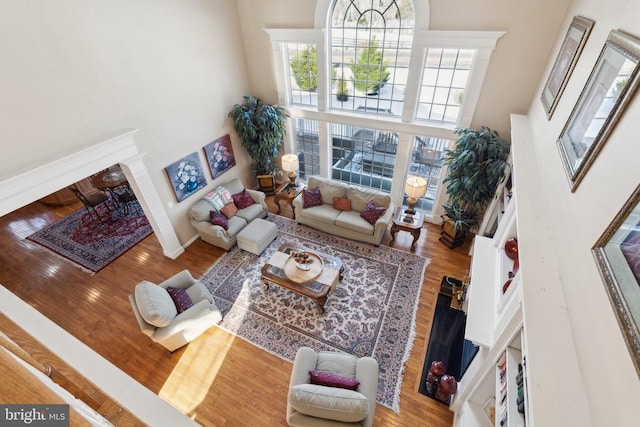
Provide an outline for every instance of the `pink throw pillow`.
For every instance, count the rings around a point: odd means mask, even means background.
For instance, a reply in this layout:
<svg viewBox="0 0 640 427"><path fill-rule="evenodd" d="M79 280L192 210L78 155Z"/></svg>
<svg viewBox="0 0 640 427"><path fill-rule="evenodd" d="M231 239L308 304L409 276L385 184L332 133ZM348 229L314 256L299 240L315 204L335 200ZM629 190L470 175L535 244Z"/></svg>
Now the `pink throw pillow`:
<svg viewBox="0 0 640 427"><path fill-rule="evenodd" d="M255 203L254 201L246 190L247 189L243 189L243 191L234 195L232 195L233 200L238 209L243 209Z"/></svg>
<svg viewBox="0 0 640 427"><path fill-rule="evenodd" d="M365 209L361 212L360 216L372 225L375 225L376 221L385 214L386 208L377 205L376 200L370 200Z"/></svg>
<svg viewBox="0 0 640 427"><path fill-rule="evenodd" d="M177 312L180 313L184 311L193 306L193 303L191 299L184 289L171 287L167 287L167 291L176 305Z"/></svg>
<svg viewBox="0 0 640 427"><path fill-rule="evenodd" d="M238 211L238 209L234 202L232 202L225 205L221 210L220 208L220 213L221 213L228 219L232 218Z"/></svg>
<svg viewBox="0 0 640 427"><path fill-rule="evenodd" d="M222 227L226 230L228 230L228 221L226 217L222 214L218 212L214 211L210 211L210 222L215 225L218 225Z"/></svg>
<svg viewBox="0 0 640 427"><path fill-rule="evenodd" d="M309 190L305 189L302 191L303 199L303 208L308 208L310 207L322 205L322 199L319 187Z"/></svg>
<svg viewBox="0 0 640 427"><path fill-rule="evenodd" d="M353 378L341 376L339 375L324 371L317 371L313 370L309 371L310 379L311 384L322 385L324 386L342 388L352 390L357 390L358 385L360 384L358 380Z"/></svg>

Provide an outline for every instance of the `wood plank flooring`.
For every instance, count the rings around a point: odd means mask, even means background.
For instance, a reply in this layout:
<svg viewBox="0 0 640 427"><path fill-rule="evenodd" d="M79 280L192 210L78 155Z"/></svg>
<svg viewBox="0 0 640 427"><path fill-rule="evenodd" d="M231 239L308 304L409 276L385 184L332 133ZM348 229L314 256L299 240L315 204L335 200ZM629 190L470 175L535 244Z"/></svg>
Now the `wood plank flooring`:
<svg viewBox="0 0 640 427"><path fill-rule="evenodd" d="M98 273L92 276L53 256L47 250L25 239L30 234L82 207L78 204L54 208L36 202L0 218L0 283L84 343L165 400L204 426L285 426L285 409L291 364L217 328L212 328L189 345L171 354L141 333L133 316L128 298L136 283L143 279L158 282L184 269L188 269L198 278L224 252L198 239L176 260L165 258L155 236L151 235ZM426 224L416 247L416 252L432 260L426 271L417 317L416 336L410 358L406 366L400 401L400 415L378 404L374 426L414 426L447 427L452 425L453 415L447 407L418 393L418 388L440 281L444 275L464 278L468 273L470 259L468 255L469 243L452 251L438 241L440 227ZM411 233L399 232L393 247L409 251L412 238ZM290 207L283 202L282 215L292 217ZM276 207L271 195L268 200L270 211L275 213ZM388 230L383 245L390 241Z"/></svg>

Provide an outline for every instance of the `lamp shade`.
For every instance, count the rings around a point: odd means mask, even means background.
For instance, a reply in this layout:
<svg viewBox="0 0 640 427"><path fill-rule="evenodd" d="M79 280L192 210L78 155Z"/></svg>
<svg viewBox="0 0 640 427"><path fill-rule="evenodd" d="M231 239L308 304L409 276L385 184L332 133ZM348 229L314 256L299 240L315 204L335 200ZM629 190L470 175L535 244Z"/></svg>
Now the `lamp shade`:
<svg viewBox="0 0 640 427"><path fill-rule="evenodd" d="M297 155L293 154L286 154L282 156L282 169L287 172L294 172L299 169L299 161Z"/></svg>
<svg viewBox="0 0 640 427"><path fill-rule="evenodd" d="M410 176L407 180L405 188L405 193L412 199L416 199L421 197L425 195L427 187L427 181L423 178L415 176Z"/></svg>

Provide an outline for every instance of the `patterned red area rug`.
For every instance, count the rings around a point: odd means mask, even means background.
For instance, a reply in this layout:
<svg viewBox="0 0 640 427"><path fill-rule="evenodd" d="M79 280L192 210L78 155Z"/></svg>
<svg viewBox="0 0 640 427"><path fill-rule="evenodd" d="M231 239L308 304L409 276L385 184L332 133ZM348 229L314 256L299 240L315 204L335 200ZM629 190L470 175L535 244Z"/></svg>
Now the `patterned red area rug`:
<svg viewBox="0 0 640 427"><path fill-rule="evenodd" d="M135 205L127 215L108 210L103 206L99 206L99 212L105 224L92 216L83 208L27 237L27 239L37 243L52 251L66 260L71 262L85 271L94 273L103 268L143 239L151 234L152 230L146 217L139 208L136 212Z"/></svg>
<svg viewBox="0 0 640 427"><path fill-rule="evenodd" d="M362 356L372 356L380 363L377 402L399 413L399 398L404 368L412 347L415 335L415 318L425 271L430 260L414 254L385 246L375 246L330 235L279 216L269 215L268 220L277 224L279 231L277 238L260 256L235 248L222 256L200 279L213 294L217 305L224 313L221 327L265 350L290 361L294 360L297 349L305 345L318 350L337 351ZM260 269L282 243L298 243L312 251L322 252L340 258L345 266L344 277L329 295L325 307L325 313L321 315L314 301L278 286L270 286L268 290L260 281Z"/></svg>

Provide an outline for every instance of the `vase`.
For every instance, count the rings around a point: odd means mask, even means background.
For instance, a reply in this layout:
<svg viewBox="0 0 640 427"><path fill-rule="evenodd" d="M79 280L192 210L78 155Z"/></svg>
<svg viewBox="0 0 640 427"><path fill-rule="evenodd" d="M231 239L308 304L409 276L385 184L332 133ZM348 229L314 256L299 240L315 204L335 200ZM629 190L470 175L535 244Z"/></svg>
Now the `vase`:
<svg viewBox="0 0 640 427"><path fill-rule="evenodd" d="M195 190L196 189L198 185L197 181L193 180L194 181L190 180L185 184L185 189L187 192L191 192Z"/></svg>
<svg viewBox="0 0 640 427"><path fill-rule="evenodd" d="M508 240L507 240L505 244L504 249L506 254L510 259L515 260L518 256L518 244L517 239L513 238L512 238Z"/></svg>

